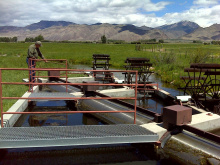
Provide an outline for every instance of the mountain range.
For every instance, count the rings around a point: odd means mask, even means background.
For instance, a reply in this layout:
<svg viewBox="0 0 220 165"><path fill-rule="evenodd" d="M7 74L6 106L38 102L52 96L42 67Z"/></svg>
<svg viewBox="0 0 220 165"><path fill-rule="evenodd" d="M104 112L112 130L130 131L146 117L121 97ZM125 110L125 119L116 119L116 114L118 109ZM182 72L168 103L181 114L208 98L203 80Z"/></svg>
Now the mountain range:
<svg viewBox="0 0 220 165"><path fill-rule="evenodd" d="M161 39L165 40L169 39L196 40L208 41L213 40L220 40L220 24L215 24L209 27L205 28L200 27L199 25L193 22L187 21L183 21L169 25L165 25L153 28L145 26L139 27L129 24L118 24L98 23L90 25L82 24L76 24L71 22L61 21L41 21L24 27L6 26L0 26L0 37L12 37L17 36L19 41L25 40L26 37L35 37L41 34L45 40L56 41L99 41L102 35L106 35L107 39L116 40L123 40L128 42L133 41L153 39Z"/></svg>

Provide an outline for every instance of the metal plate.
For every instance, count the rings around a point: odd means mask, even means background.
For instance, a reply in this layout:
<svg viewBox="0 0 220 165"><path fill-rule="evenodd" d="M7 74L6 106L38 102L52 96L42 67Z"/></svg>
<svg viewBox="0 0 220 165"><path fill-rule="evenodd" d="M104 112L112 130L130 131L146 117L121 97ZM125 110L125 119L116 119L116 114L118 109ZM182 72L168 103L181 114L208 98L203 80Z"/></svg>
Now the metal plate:
<svg viewBox="0 0 220 165"><path fill-rule="evenodd" d="M43 127L16 127L0 128L0 148L20 148L41 147L69 146L87 145L108 144L131 143L140 143L155 142L159 139L158 135L142 127L137 125L130 124L128 125L94 125L72 126L65 126Z"/></svg>
<svg viewBox="0 0 220 165"><path fill-rule="evenodd" d="M35 101L39 101L39 99L33 99L35 98L57 98L57 100L70 100L70 99L64 99L66 98L70 98L72 97L73 99L71 99L72 101L74 99L75 96L71 94L63 92L52 92L54 93L50 92L52 93L45 92L42 92L38 93L31 93L29 97L31 101L32 100ZM46 99L49 100L51 99ZM56 99L52 99L54 100Z"/></svg>

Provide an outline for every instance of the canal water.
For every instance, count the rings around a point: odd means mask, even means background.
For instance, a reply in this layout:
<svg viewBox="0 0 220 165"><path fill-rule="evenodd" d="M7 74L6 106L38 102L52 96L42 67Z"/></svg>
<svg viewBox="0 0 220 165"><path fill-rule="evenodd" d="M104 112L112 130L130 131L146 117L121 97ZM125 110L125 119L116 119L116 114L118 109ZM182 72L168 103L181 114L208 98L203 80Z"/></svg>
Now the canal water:
<svg viewBox="0 0 220 165"><path fill-rule="evenodd" d="M122 144L120 145L111 145L91 146L87 147L83 146L73 147L58 147L42 148L20 149L14 149L4 150L0 151L1 152L0 165L7 164L20 165L20 164L24 165L29 164L33 165L38 164L36 165L65 164L73 164L77 165L90 164L104 164L108 165L112 164L117 165L128 165L132 164L139 165L164 165L179 164L162 154L158 154L153 145L151 144ZM88 114L77 113L75 114L54 114L32 115L22 115L14 126L19 127L28 127L51 126L59 126L82 125L99 125L108 124L93 116ZM68 102L61 100L56 101L42 101L34 102L34 105L30 105L26 110L31 112L38 111L72 111L77 110L69 107ZM167 105L159 99L149 97L145 98L146 99L141 98L137 101L137 105L148 109L152 111L160 113L162 108ZM177 90L164 85L156 76L152 75L150 81L157 82L160 88L166 90L174 96L182 94ZM87 66L83 66L81 65L76 67L79 69L91 69ZM114 75L120 79L123 79L119 75Z"/></svg>
<svg viewBox="0 0 220 165"><path fill-rule="evenodd" d="M104 124L103 122L89 114L76 113L74 114L36 114L32 115L26 114L27 115L22 115L17 122L16 121L15 127L26 127L47 126L63 126L84 125L100 125ZM61 111L74 111L78 109L73 109L69 108L67 102L63 100L58 100L60 101L42 101L34 102L34 105L29 106L26 110L28 112L42 112Z"/></svg>

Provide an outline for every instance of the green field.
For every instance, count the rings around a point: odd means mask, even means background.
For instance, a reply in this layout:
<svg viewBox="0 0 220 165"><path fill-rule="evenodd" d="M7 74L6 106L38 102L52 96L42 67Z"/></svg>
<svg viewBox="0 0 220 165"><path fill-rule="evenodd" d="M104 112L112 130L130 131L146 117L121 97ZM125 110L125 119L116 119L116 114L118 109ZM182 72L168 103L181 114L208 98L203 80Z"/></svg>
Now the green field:
<svg viewBox="0 0 220 165"><path fill-rule="evenodd" d="M153 65L153 69L159 76L160 74L162 80L166 82L171 83L177 87L181 86L182 82L179 77L185 75L184 71L183 73L184 68L189 67L190 63L198 63L196 62L205 63L220 63L220 45L209 45L186 43L167 43L159 45L141 45L140 51L135 50L136 45L132 44L104 44L82 43L43 43L41 50L45 57L49 59L68 59L69 68L74 68L74 64L84 64L92 66L92 54L109 54L111 57L111 61L112 67L122 69L124 64L124 60L128 57L144 57L149 58ZM0 68L27 68L26 59L27 50L30 43L0 43ZM22 82L22 79L28 77L28 73L23 71L2 71L2 81L17 82ZM19 88L14 85L3 85L3 96L21 96L29 88L26 86L19 86ZM4 101L4 111L8 109L16 100L8 101ZM40 67L44 68L49 66L52 64L46 63L40 63Z"/></svg>

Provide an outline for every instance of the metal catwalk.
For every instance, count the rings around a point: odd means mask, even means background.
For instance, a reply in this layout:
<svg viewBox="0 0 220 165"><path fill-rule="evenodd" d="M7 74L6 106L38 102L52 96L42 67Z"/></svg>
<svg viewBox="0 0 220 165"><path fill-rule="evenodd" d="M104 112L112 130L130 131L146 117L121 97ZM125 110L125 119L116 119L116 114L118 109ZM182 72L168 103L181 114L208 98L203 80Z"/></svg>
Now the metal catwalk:
<svg viewBox="0 0 220 165"><path fill-rule="evenodd" d="M72 126L64 126L42 127L6 127L0 129L0 148L21 148L44 147L69 146L89 145L110 144L135 143L147 143L154 142L158 141L158 135L140 126L132 124L130 125L126 125L120 124L122 125L94 125Z"/></svg>

